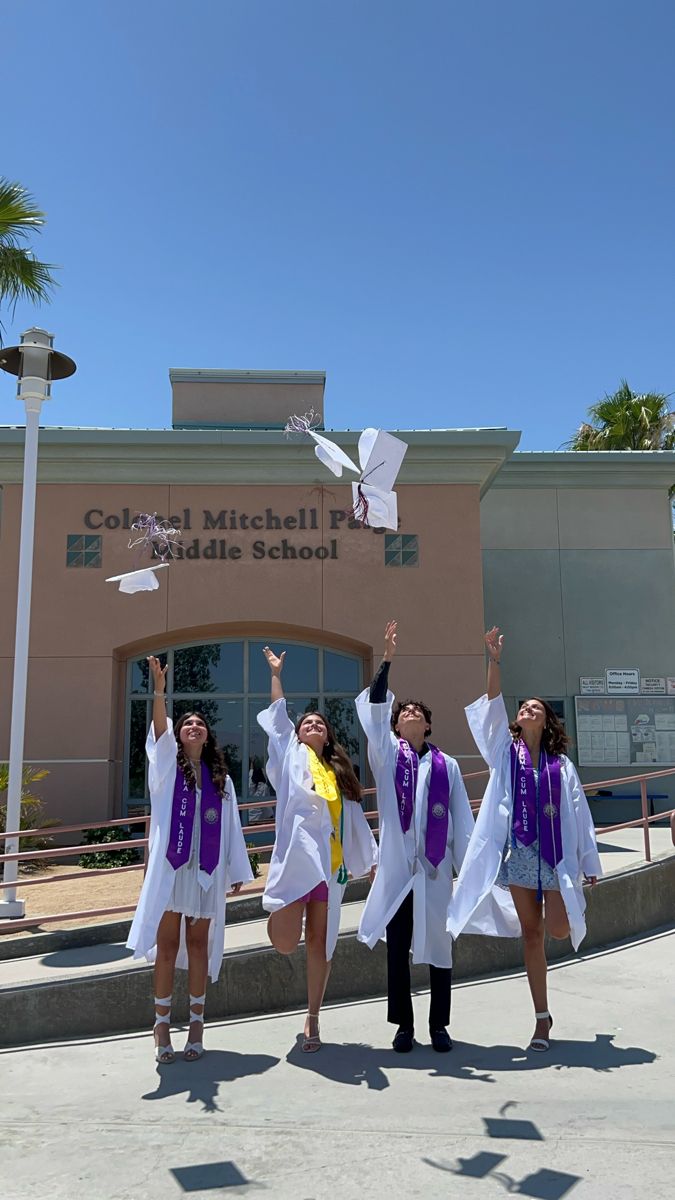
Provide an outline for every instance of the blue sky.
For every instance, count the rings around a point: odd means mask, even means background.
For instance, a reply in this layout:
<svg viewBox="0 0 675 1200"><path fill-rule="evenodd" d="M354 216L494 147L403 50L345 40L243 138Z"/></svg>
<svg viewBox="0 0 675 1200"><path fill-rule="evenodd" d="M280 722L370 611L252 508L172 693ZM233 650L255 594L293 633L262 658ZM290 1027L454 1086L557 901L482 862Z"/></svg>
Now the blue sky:
<svg viewBox="0 0 675 1200"><path fill-rule="evenodd" d="M77 0L11 5L4 0L2 75L4 117L0 173L27 185L49 217L36 248L42 258L63 265L53 304L38 310L22 307L4 323L9 344L30 324L44 324L79 365L76 377L57 386L45 423L161 427L170 424L169 366L327 370L326 424L335 428L380 424L390 428L504 425L523 430L522 449L557 449L583 418L587 407L626 376L634 389L675 391L673 344L675 117L672 83L675 7L667 0L337 0ZM0 381L0 423L22 420L8 377Z"/></svg>

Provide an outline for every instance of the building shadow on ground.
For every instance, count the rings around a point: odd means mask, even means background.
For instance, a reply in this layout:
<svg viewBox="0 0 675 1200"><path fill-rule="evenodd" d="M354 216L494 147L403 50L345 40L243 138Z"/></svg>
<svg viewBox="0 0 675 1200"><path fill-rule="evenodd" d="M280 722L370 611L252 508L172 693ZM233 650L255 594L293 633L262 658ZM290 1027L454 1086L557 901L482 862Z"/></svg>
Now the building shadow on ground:
<svg viewBox="0 0 675 1200"><path fill-rule="evenodd" d="M278 1064L280 1059L271 1055L259 1054L247 1054L222 1050L208 1050L200 1060L186 1063L178 1053L174 1063L157 1065L157 1090L143 1094L142 1099L150 1101L163 1100L186 1093L186 1103L191 1104L201 1104L204 1112L217 1112L222 1111L217 1101L220 1085L232 1082L241 1078L263 1074Z"/></svg>
<svg viewBox="0 0 675 1200"><path fill-rule="evenodd" d="M85 947L74 947L69 949L54 951L43 955L40 961L43 966L56 969L86 966L91 966L120 961L131 958L133 951L119 944L103 943Z"/></svg>
<svg viewBox="0 0 675 1200"><path fill-rule="evenodd" d="M320 1050L310 1055L301 1051L301 1037L287 1055L288 1064L316 1073L335 1082L359 1086L364 1084L371 1090L384 1090L390 1086L388 1072L395 1070L423 1071L431 1077L445 1078L452 1077L473 1082L494 1083L501 1073L540 1070L586 1069L607 1073L625 1066L645 1065L655 1062L658 1056L655 1052L639 1047L614 1046L614 1035L597 1033L593 1041L553 1041L549 1053L538 1053L510 1045L482 1046L455 1040L453 1052L439 1055L429 1045L419 1044L409 1054L397 1054L390 1048L359 1044L341 1044L324 1042Z"/></svg>

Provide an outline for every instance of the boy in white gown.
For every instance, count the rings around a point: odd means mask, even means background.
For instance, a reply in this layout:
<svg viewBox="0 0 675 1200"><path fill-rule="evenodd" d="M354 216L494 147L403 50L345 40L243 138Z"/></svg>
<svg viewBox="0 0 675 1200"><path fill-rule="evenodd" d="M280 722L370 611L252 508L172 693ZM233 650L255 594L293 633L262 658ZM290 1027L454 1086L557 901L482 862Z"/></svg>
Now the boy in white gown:
<svg viewBox="0 0 675 1200"><path fill-rule="evenodd" d="M388 1021L398 1027L392 1046L398 1052L409 1052L414 1046L414 1026L409 957L411 946L413 962L429 964L430 982L429 1030L434 1050L445 1053L453 1048L447 1028L450 1022L452 942L446 930L447 907L453 889L453 867L459 871L475 825L457 762L426 741L431 731L431 711L421 700L399 703L391 716L395 698L387 686L390 663L396 649L396 621L386 625L384 657L370 688L363 691L356 700L357 713L368 740L368 757L376 784L380 831L379 866L362 915L357 937L371 948L386 935L388 974Z"/></svg>

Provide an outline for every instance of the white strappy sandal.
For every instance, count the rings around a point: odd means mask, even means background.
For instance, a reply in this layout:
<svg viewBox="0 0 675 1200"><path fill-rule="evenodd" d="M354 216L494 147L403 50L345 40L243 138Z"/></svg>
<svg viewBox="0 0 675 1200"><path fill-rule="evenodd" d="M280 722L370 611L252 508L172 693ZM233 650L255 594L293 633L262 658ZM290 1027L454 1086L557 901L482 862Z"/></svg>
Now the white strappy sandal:
<svg viewBox="0 0 675 1200"><path fill-rule="evenodd" d="M303 1035L301 1046L302 1052L307 1053L313 1053L321 1049L322 1044L319 1029L319 1014L313 1014L308 1012L308 1017L317 1020L317 1033L314 1035Z"/></svg>
<svg viewBox="0 0 675 1200"><path fill-rule="evenodd" d="M170 1027L172 995L165 998L155 997L154 1001L155 1007L155 1023L153 1027L153 1035L159 1026L165 1024ZM169 1039L168 1045L162 1046L155 1041L155 1061L161 1065L167 1065L175 1061L175 1053ZM157 1006L168 1007L168 1012L164 1014L157 1013Z"/></svg>
<svg viewBox="0 0 675 1200"><path fill-rule="evenodd" d="M204 1012L206 993L201 996L196 996L190 995L190 1015L191 1023L194 1021L200 1021L204 1025ZM188 1040L183 1051L184 1059L189 1062L193 1062L202 1057L205 1051L202 1041L195 1043ZM201 1006L203 1012L197 1013L194 1009L195 1004Z"/></svg>
<svg viewBox="0 0 675 1200"><path fill-rule="evenodd" d="M550 1048L550 1039L534 1037L530 1042L529 1049L539 1052L547 1052ZM553 1024L553 1018L548 1010L543 1012L535 1012L535 1017L536 1021L549 1019L549 1034Z"/></svg>

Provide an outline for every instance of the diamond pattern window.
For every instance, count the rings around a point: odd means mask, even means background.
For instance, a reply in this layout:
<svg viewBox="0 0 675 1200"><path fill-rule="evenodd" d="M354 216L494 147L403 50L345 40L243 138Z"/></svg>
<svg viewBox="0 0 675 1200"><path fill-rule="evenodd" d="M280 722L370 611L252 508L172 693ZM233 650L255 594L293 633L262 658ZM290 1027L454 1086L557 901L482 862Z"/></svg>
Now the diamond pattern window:
<svg viewBox="0 0 675 1200"><path fill-rule="evenodd" d="M399 567L419 566L419 559L418 536L413 534L385 534L384 545L385 566Z"/></svg>
<svg viewBox="0 0 675 1200"><path fill-rule="evenodd" d="M66 564L67 568L74 567L100 568L102 564L102 539L100 535L84 535L68 534L67 539Z"/></svg>

